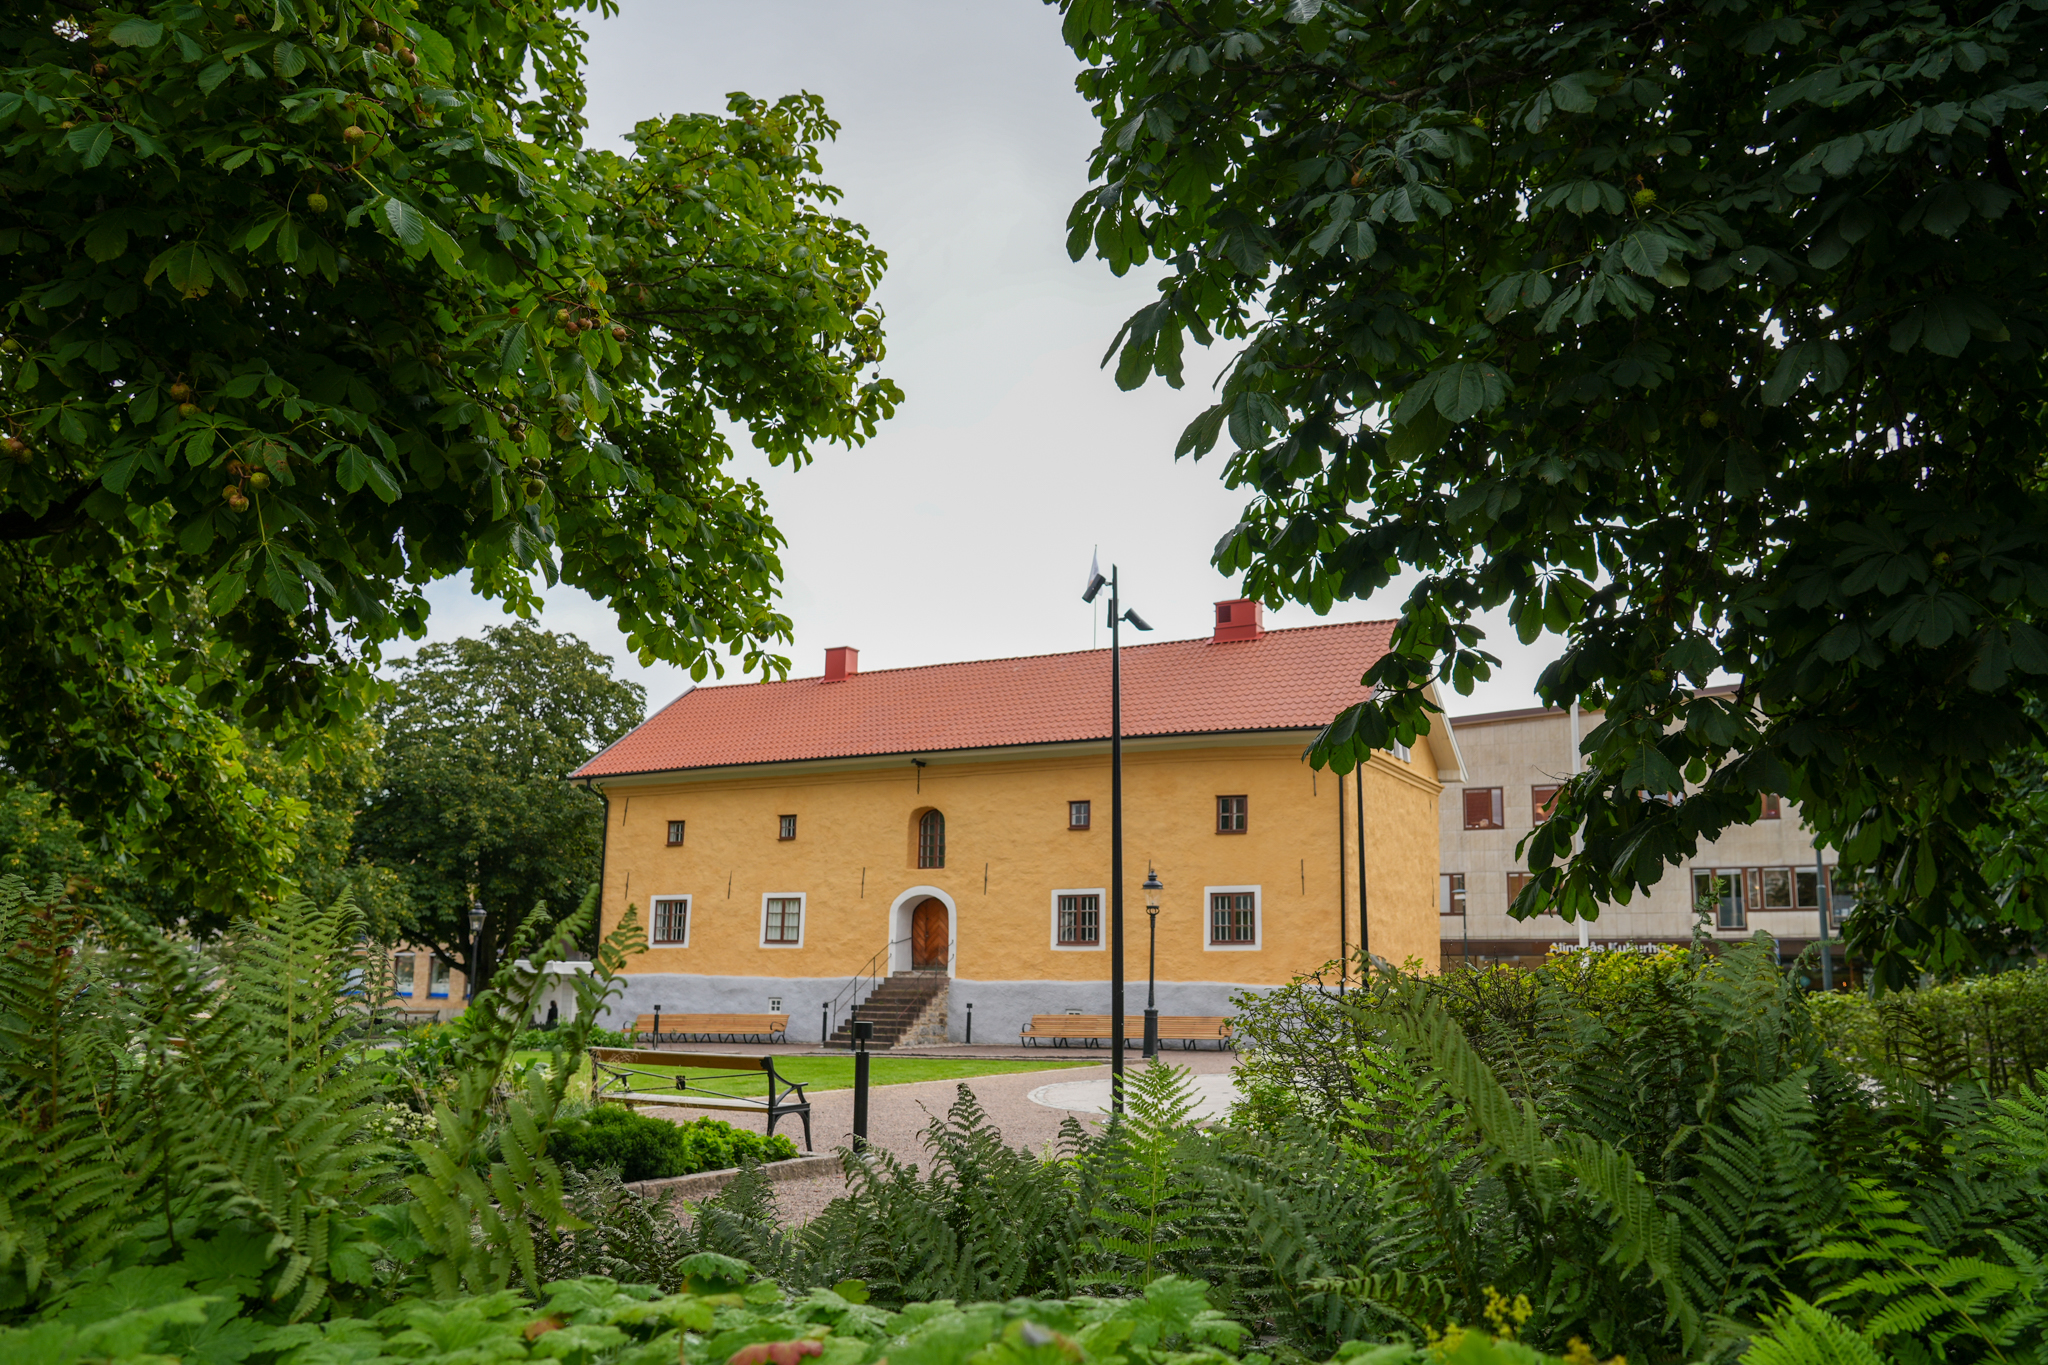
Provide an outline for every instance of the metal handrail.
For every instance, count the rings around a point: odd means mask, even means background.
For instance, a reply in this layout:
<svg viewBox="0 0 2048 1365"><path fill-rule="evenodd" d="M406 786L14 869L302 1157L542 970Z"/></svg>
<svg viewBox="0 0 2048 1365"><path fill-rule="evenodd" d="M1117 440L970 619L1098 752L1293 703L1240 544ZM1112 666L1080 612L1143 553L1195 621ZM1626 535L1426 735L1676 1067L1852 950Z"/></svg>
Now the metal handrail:
<svg viewBox="0 0 2048 1365"><path fill-rule="evenodd" d="M869 996L890 973L888 960L896 946L911 941L906 937L892 941L872 956L868 961L826 1005L826 1039L835 1032L842 1003L851 1000L847 1007L851 1011L857 1011L859 1004Z"/></svg>

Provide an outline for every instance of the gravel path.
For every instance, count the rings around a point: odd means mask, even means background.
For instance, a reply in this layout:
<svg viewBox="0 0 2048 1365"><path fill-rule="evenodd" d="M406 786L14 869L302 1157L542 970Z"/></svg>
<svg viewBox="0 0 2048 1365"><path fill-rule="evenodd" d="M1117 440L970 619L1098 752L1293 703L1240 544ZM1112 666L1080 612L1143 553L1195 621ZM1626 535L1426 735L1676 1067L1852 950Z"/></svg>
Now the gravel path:
<svg viewBox="0 0 2048 1365"><path fill-rule="evenodd" d="M870 1090L869 1140L905 1161L923 1165L928 1157L919 1138L931 1119L951 1108L959 1086L967 1085L1007 1142L1041 1151L1055 1142L1062 1122L1071 1112L1031 1101L1029 1094L1052 1082L1107 1081L1111 1070L1106 1062L1100 1066L990 1075L966 1079L876 1086ZM853 1090L816 1091L812 1096L813 1141L818 1152L827 1152L851 1142ZM777 1187L778 1203L786 1222L808 1221L845 1190L843 1175L787 1181ZM1227 1074L1237 1061L1233 1054L1212 1052L1171 1053L1161 1057L1171 1065L1187 1067L1199 1075ZM765 1116L720 1111L711 1115L735 1125L765 1131ZM710 1112L679 1107L643 1108L648 1113L687 1121ZM1100 1127L1099 1116L1084 1111L1071 1114L1092 1131ZM801 1143L801 1126L786 1118L777 1127ZM1133 1055L1130 1066L1143 1064Z"/></svg>

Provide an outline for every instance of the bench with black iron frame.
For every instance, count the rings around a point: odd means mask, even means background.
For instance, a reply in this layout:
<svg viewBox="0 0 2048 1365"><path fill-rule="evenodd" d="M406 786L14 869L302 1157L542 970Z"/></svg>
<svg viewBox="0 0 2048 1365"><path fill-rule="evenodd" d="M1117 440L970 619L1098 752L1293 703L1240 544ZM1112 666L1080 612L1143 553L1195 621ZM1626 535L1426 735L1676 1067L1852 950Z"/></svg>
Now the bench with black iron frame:
<svg viewBox="0 0 2048 1365"><path fill-rule="evenodd" d="M811 1151L811 1108L801 1083L786 1080L777 1074L773 1057L622 1048L594 1048L590 1050L593 1068L592 1100L599 1102L765 1113L770 1136L780 1117L796 1115L803 1124L805 1151ZM765 1097L735 1095L705 1088L702 1077L694 1078L669 1068L764 1073L769 1091ZM636 1079L654 1084L636 1086ZM660 1066L661 1072L643 1069Z"/></svg>

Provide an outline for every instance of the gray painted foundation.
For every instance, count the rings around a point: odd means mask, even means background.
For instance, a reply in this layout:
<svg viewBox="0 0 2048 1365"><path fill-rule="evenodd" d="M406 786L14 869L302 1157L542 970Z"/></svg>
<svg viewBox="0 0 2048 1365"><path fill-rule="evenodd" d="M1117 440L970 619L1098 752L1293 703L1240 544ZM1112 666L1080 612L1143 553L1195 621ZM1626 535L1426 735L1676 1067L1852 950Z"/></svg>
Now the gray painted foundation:
<svg viewBox="0 0 2048 1365"><path fill-rule="evenodd" d="M1017 1045L1021 1030L1033 1015L1066 1013L1109 1014L1110 994L1108 982L1010 981L971 981L957 978L952 984L948 1034L954 1042L964 1041L967 1005L972 1003L976 1044ZM1220 982L1159 982L1156 989L1157 1007L1162 1015L1229 1016L1235 1012L1231 996L1250 987ZM1126 981L1125 1013L1129 1016L1140 1016L1145 1008L1146 983L1143 977Z"/></svg>
<svg viewBox="0 0 2048 1365"><path fill-rule="evenodd" d="M621 976L625 991L613 1000L603 1022L610 1027L626 1027L639 1015L660 1010L664 1013L768 1013L770 1000L779 997L790 1018L789 1038L792 1043L820 1042L821 1005L838 997L843 1001L832 1022L836 1025L845 1018L845 978L777 978L645 973ZM1110 1007L1108 982L1016 981L973 981L955 978L950 985L946 1011L948 1038L953 1042L965 1042L967 1006L972 1003L975 1044L1016 1046L1022 1028L1034 1014L1082 1013L1107 1014ZM1234 1012L1231 996L1242 989L1272 989L1221 982L1159 982L1156 991L1161 1015L1228 1016ZM1126 1013L1137 1017L1145 1007L1146 983L1142 976L1126 983Z"/></svg>
<svg viewBox="0 0 2048 1365"><path fill-rule="evenodd" d="M625 990L612 1000L602 1022L610 1028L629 1028L638 1016L659 1010L664 1014L769 1013L772 999L780 998L783 1012L789 1015L788 1037L792 1043L819 1042L820 1006L838 996L847 987L847 978L778 978L645 973L620 975Z"/></svg>

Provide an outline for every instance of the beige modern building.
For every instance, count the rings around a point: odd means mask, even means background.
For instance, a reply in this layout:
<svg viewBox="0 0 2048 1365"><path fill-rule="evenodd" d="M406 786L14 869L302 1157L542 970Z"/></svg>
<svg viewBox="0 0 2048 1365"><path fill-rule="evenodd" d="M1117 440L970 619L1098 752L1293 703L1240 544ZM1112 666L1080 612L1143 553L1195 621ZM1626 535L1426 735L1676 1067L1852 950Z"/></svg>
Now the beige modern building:
<svg viewBox="0 0 2048 1365"><path fill-rule="evenodd" d="M1551 915L1521 922L1508 916L1508 907L1531 873L1515 848L1544 818L1557 789L1574 772L1574 719L1567 710L1539 708L1452 718L1467 780L1447 783L1440 799L1441 863L1439 902L1443 963L1529 961L1585 941L1598 946L1620 947L1691 942L1700 901L1710 905L1710 933L1718 940L1739 941L1762 929L1775 937L1788 961L1819 936L1821 897L1832 892L1833 853L1824 853L1817 873L1814 840L1792 803L1768 798L1756 823L1730 831L1626 905L1606 905L1581 938L1580 926ZM1827 932L1834 941L1850 897L1837 896ZM1581 736L1601 722L1597 712L1577 718Z"/></svg>

